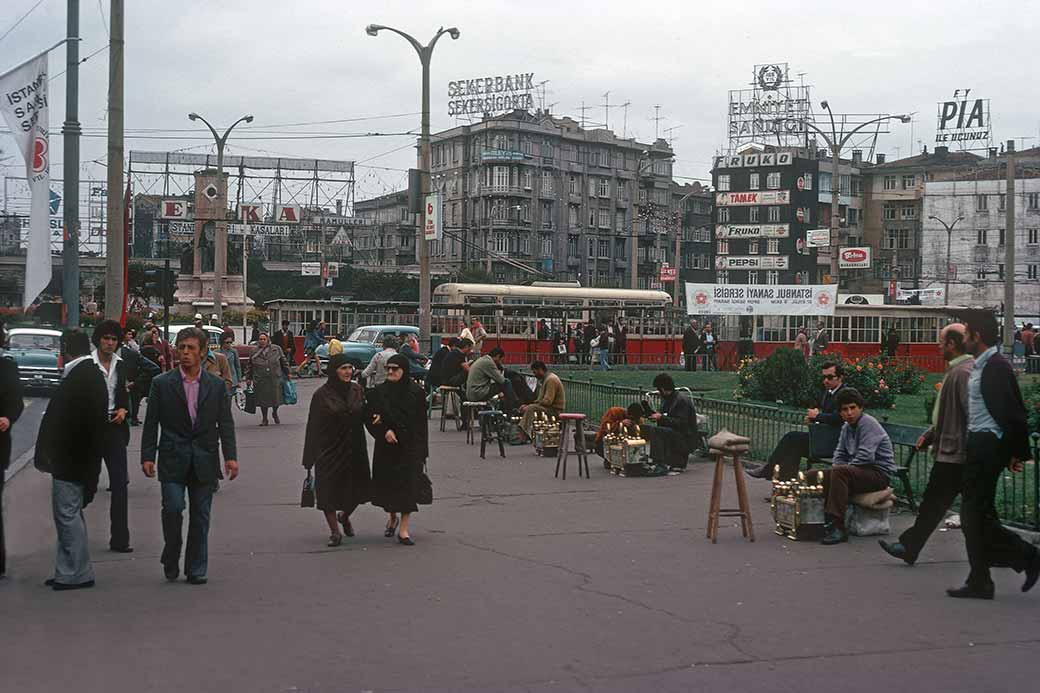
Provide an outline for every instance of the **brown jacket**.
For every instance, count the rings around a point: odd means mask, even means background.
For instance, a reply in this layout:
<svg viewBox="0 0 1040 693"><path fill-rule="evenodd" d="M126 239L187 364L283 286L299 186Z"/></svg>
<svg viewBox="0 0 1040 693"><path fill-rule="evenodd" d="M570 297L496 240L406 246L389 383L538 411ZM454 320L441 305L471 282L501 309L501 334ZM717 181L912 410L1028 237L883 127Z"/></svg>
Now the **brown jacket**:
<svg viewBox="0 0 1040 693"><path fill-rule="evenodd" d="M557 416L564 411L566 404L564 390L562 383L558 376L553 373L548 373L540 385L538 396L535 403L550 410Z"/></svg>
<svg viewBox="0 0 1040 693"><path fill-rule="evenodd" d="M204 361L204 369L208 372L222 379L229 391L233 385L233 379L229 363L226 356L216 351L211 351Z"/></svg>
<svg viewBox="0 0 1040 693"><path fill-rule="evenodd" d="M965 463L968 409L968 380L974 364L974 359L968 358L949 369L943 381L939 395L938 412L935 421L926 434L926 440L933 449L933 453L937 462L961 464Z"/></svg>

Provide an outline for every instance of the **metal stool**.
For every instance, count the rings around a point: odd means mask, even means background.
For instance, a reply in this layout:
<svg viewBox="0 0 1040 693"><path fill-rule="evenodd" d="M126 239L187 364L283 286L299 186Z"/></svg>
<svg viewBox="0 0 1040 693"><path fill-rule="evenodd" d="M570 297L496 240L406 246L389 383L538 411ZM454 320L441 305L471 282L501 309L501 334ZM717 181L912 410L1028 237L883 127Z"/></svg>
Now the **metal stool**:
<svg viewBox="0 0 1040 693"><path fill-rule="evenodd" d="M502 437L501 425L505 418L504 413L498 410L491 409L478 412L480 423L481 434L480 443L480 458L485 460L486 445L493 439L497 440L500 456L504 459L505 455L504 443Z"/></svg>
<svg viewBox="0 0 1040 693"><path fill-rule="evenodd" d="M461 414L464 427L466 431L466 443L471 445L476 443L475 430L475 426L477 419L477 414L488 407L487 401L463 401L461 404ZM483 419L481 419L481 425L483 428Z"/></svg>
<svg viewBox="0 0 1040 693"><path fill-rule="evenodd" d="M559 477L561 464L563 468L563 480L566 478L568 456L573 452L577 455L579 478L581 478L583 462L585 478L590 478L587 452L585 446L584 423L586 415L578 413L562 413L558 417L561 423L560 438L560 446L558 451L556 469L554 477Z"/></svg>
<svg viewBox="0 0 1040 693"><path fill-rule="evenodd" d="M717 543L717 534L720 517L740 517L743 536L754 542L754 534L744 475L744 470L739 455L733 454L732 460L736 483L739 509L721 509L721 497L724 469L729 455L718 454L716 458L707 529L707 536L713 543Z"/></svg>
<svg viewBox="0 0 1040 693"><path fill-rule="evenodd" d="M453 410L458 413L453 417L456 418L460 417L461 401L460 388L452 386L442 386L438 387L438 391L441 395L441 404L440 431L445 433L446 427L446 422L449 417L446 414L449 404L449 399L453 404Z"/></svg>

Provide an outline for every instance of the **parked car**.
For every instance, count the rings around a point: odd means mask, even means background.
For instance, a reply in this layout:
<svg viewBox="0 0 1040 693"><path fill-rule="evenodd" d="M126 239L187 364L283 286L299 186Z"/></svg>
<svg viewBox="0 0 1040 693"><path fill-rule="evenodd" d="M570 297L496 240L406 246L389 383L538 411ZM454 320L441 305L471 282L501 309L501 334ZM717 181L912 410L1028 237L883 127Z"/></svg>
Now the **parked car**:
<svg viewBox="0 0 1040 693"><path fill-rule="evenodd" d="M27 388L56 389L60 383L63 369L61 359L61 331L41 328L13 328L8 333L8 345L2 356L12 359L18 366L21 382Z"/></svg>
<svg viewBox="0 0 1040 693"><path fill-rule="evenodd" d="M243 369L244 369L249 362L251 354L255 349L255 345L248 345L237 343L234 346ZM220 338L223 334L223 330L216 326L206 325L202 328L206 331L210 341L209 343L211 348L219 348ZM179 331L185 328L193 326L189 324L169 325L168 340L171 345L175 344L176 336Z"/></svg>
<svg viewBox="0 0 1040 693"><path fill-rule="evenodd" d="M358 360L364 367L368 365L374 355L382 350L382 340L387 336L394 336L402 339L407 335L412 334L419 335L419 330L416 326L388 325L373 325L359 327L353 331L347 339L343 341L343 353ZM324 370L328 360L328 342L321 345L315 350Z"/></svg>

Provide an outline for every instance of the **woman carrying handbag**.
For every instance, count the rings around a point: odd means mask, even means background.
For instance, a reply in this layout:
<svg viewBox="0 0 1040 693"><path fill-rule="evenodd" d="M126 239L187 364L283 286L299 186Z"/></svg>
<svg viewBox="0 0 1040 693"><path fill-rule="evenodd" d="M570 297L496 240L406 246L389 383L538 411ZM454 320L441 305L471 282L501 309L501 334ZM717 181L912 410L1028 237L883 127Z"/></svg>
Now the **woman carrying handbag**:
<svg viewBox="0 0 1040 693"><path fill-rule="evenodd" d="M278 409L284 402L284 391L283 380L288 379L289 368L284 353L280 347L272 343L267 332L262 332L259 337L257 347L250 359L247 380L247 388L251 386L254 391L256 405L260 410L262 418L260 426L269 426L268 409L272 409L272 417L276 425L280 423Z"/></svg>

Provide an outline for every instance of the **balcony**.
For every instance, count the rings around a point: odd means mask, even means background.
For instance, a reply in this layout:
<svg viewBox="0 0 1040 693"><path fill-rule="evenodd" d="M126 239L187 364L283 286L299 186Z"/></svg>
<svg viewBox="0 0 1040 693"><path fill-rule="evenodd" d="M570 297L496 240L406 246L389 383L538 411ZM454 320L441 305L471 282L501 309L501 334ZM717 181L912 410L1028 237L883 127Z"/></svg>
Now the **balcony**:
<svg viewBox="0 0 1040 693"><path fill-rule="evenodd" d="M973 260L977 263L985 263L990 262L991 250L988 246L982 245L976 245L973 249Z"/></svg>

